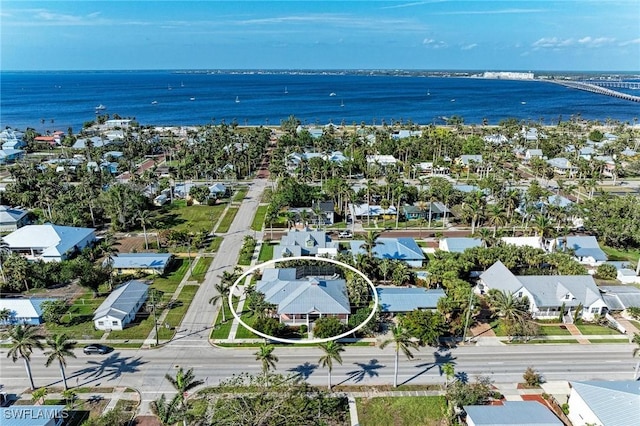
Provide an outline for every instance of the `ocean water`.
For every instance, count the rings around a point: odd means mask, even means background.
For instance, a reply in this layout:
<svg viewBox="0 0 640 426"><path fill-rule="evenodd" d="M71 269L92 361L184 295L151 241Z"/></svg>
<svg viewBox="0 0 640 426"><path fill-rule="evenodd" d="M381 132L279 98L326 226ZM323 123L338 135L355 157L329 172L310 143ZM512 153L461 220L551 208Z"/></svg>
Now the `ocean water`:
<svg viewBox="0 0 640 426"><path fill-rule="evenodd" d="M413 76L285 73L191 73L166 71L99 72L0 72L0 125L21 129L32 127L39 131L57 129L66 131L69 126L78 131L84 122L95 119L95 106L104 105L103 113L118 114L123 117L133 117L143 125L200 125L235 120L241 125L278 124L292 114L307 124L354 123L379 124L383 121L410 120L417 124L444 123L442 117L461 116L467 124L481 124L485 118L491 125L508 118L537 121L552 124L579 114L584 119L605 121L609 119L632 123L640 116L640 104L615 98L571 89L543 81L517 81L468 78Z"/></svg>

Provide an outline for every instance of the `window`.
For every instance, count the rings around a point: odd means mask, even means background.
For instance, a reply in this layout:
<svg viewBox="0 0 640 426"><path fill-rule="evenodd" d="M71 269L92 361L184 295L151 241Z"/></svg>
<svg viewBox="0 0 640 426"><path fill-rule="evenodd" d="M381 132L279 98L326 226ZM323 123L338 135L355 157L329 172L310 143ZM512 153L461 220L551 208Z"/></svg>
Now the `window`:
<svg viewBox="0 0 640 426"><path fill-rule="evenodd" d="M595 307L591 308L591 313L599 313L600 309L599 307Z"/></svg>
<svg viewBox="0 0 640 426"><path fill-rule="evenodd" d="M118 326L118 322L116 321L112 321L112 325L116 326L117 324Z"/></svg>
<svg viewBox="0 0 640 426"><path fill-rule="evenodd" d="M104 325L104 321L98 321L99 326L100 325Z"/></svg>
<svg viewBox="0 0 640 426"><path fill-rule="evenodd" d="M566 294L565 297L566 300L569 300L570 298L570 294Z"/></svg>
<svg viewBox="0 0 640 426"><path fill-rule="evenodd" d="M517 297L520 298L522 297L523 293L521 290L520 293L519 291Z"/></svg>

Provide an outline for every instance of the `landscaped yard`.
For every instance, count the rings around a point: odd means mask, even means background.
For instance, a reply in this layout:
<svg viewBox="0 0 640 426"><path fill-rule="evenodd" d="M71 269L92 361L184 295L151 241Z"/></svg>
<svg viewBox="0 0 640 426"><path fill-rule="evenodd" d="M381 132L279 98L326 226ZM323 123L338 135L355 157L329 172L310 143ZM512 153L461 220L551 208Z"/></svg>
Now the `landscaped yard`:
<svg viewBox="0 0 640 426"><path fill-rule="evenodd" d="M268 209L268 205L261 205L257 208L251 227L251 229L255 231L261 231L263 226L266 214Z"/></svg>
<svg viewBox="0 0 640 426"><path fill-rule="evenodd" d="M169 311L162 325L162 329L159 329L159 337L162 341L173 337L175 330L180 324L190 304L199 288L199 285L185 285L182 289L177 299L177 306L169 310ZM169 324L174 329L168 329L163 324Z"/></svg>
<svg viewBox="0 0 640 426"><path fill-rule="evenodd" d="M95 311L100 304L105 300L106 296L102 297L93 298L92 292L88 291L81 297L75 300L67 313L61 319L61 324L47 323L45 327L48 333L64 333L73 339L96 339L101 337L105 332L101 330L95 330L94 326L93 317Z"/></svg>
<svg viewBox="0 0 640 426"><path fill-rule="evenodd" d="M398 426L407 425L405 426L423 425L438 426L447 424L445 420L445 414L446 402L444 396L431 396L427 397L390 397L356 398L358 417L360 424L368 426L386 426L391 425Z"/></svg>
<svg viewBox="0 0 640 426"><path fill-rule="evenodd" d="M225 318L225 322L222 321L223 316L220 310L218 316L216 319L215 326L211 334L211 339L227 339L229 334L234 317L232 316L230 308L226 300L224 303ZM233 297L234 306L236 306L239 298L236 296Z"/></svg>
<svg viewBox="0 0 640 426"><path fill-rule="evenodd" d="M272 259L273 258L273 254L274 246L278 244L276 243L268 243L266 242L261 245L261 247L258 259L258 263L262 263Z"/></svg>
<svg viewBox="0 0 640 426"><path fill-rule="evenodd" d="M621 334L616 330L612 329L608 327L604 327L599 325L593 324L576 324L577 328L579 329L582 334L589 335L614 335Z"/></svg>
<svg viewBox="0 0 640 426"><path fill-rule="evenodd" d="M572 335L564 326L560 325L550 325L544 324L540 326L540 336L547 336L568 335Z"/></svg>
<svg viewBox="0 0 640 426"><path fill-rule="evenodd" d="M244 186L237 188L237 189L233 196L232 201L233 202L242 202L244 198L248 192L249 188L245 186Z"/></svg>
<svg viewBox="0 0 640 426"><path fill-rule="evenodd" d="M228 232L231 225L239 209L238 207L232 206L234 207L229 207L225 215L219 224L216 230L217 233L224 233Z"/></svg>
<svg viewBox="0 0 640 426"><path fill-rule="evenodd" d="M156 289L166 294L172 294L182 280L189 268L189 259L175 258L172 265L171 270L165 277L159 277L155 278L151 287Z"/></svg>

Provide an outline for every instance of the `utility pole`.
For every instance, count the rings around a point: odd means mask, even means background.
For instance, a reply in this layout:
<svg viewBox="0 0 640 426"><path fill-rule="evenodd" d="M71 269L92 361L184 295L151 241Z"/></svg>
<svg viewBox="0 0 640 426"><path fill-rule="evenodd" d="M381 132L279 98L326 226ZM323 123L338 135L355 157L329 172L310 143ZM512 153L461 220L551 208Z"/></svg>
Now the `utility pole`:
<svg viewBox="0 0 640 426"><path fill-rule="evenodd" d="M470 294L468 308L463 334L463 338L462 342L465 343L466 341L466 336L471 314L472 306L473 294L473 290L471 287L470 292Z"/></svg>
<svg viewBox="0 0 640 426"><path fill-rule="evenodd" d="M160 345L159 344L158 326L156 310L157 309L156 298L156 292L152 290L151 293L151 301L153 309L154 320L155 334L156 342L156 346Z"/></svg>

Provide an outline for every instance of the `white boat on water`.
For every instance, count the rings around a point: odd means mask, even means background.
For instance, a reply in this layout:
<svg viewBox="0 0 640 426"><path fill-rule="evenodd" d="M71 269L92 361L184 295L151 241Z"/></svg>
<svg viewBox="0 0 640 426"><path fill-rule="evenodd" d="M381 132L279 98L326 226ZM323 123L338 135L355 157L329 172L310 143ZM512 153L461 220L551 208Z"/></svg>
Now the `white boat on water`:
<svg viewBox="0 0 640 426"><path fill-rule="evenodd" d="M285 87L284 93L287 94L288 94L288 90L286 86Z"/></svg>
<svg viewBox="0 0 640 426"><path fill-rule="evenodd" d="M96 111L105 110L106 108L107 107L102 104L99 105L95 107Z"/></svg>
<svg viewBox="0 0 640 426"><path fill-rule="evenodd" d="M190 100L190 101L194 101L197 99L195 97L191 97Z"/></svg>
<svg viewBox="0 0 640 426"><path fill-rule="evenodd" d="M235 103L240 103L239 97L237 96L236 95Z"/></svg>
<svg viewBox="0 0 640 426"><path fill-rule="evenodd" d="M527 103L524 101L522 101L521 104L524 105Z"/></svg>
<svg viewBox="0 0 640 426"><path fill-rule="evenodd" d="M328 95L331 96L336 96L336 93L334 92L332 92Z"/></svg>
<svg viewBox="0 0 640 426"><path fill-rule="evenodd" d="M341 101L341 105L339 106L344 107L344 103L342 99Z"/></svg>
<svg viewBox="0 0 640 426"><path fill-rule="evenodd" d="M153 105L157 104L157 101L155 100L150 103Z"/></svg>

